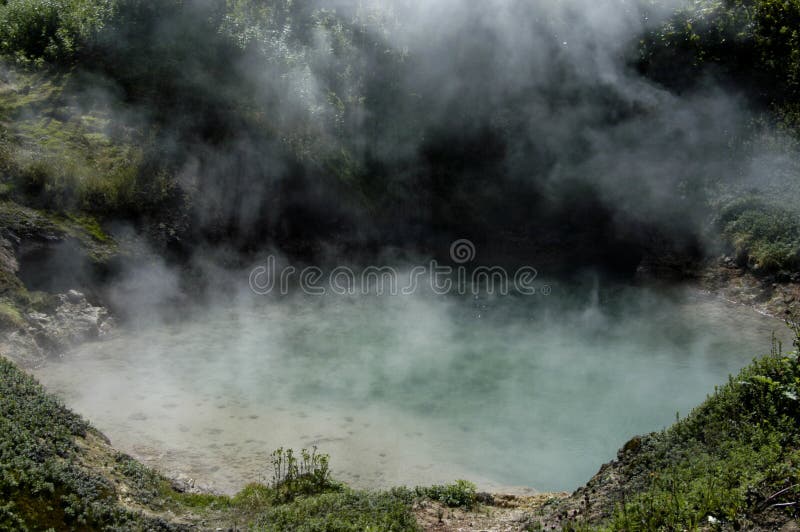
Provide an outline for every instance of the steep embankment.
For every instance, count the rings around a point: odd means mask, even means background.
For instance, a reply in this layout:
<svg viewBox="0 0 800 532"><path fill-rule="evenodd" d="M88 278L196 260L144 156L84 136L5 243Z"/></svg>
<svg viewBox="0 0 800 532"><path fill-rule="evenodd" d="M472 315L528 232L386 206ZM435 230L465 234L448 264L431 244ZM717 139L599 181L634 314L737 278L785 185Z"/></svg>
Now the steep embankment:
<svg viewBox="0 0 800 532"><path fill-rule="evenodd" d="M580 529L596 526L616 530L756 529L767 530L797 530L796 520L800 513L800 365L797 352L781 353L776 345L770 355L756 361L720 388L688 416L664 431L631 439L619 452L616 460L603 466L598 474L570 497L546 506L541 516L530 518L532 527Z"/></svg>
<svg viewBox="0 0 800 532"><path fill-rule="evenodd" d="M82 293L75 291L74 287L89 287L106 272L118 255L116 243L101 232L93 220L62 217L24 207L8 200L0 200L0 352L25 366L39 365L49 356L55 356L87 339L102 337L112 328L114 322L105 308L91 304Z"/></svg>
<svg viewBox="0 0 800 532"><path fill-rule="evenodd" d="M705 288L731 300L753 306L761 311L780 317L797 312L800 295L800 192L799 167L800 117L797 98L800 93L800 39L797 28L800 21L800 3L793 1L751 0L696 0L675 11L666 23L645 33L638 46L639 58L634 64L643 75L673 93L684 96L721 88L740 97L739 105L750 113L744 128L728 139L733 151L745 155L744 163L725 169L710 169L704 188L706 217L701 258L671 253L669 242L656 242L642 265L645 272L699 279Z"/></svg>

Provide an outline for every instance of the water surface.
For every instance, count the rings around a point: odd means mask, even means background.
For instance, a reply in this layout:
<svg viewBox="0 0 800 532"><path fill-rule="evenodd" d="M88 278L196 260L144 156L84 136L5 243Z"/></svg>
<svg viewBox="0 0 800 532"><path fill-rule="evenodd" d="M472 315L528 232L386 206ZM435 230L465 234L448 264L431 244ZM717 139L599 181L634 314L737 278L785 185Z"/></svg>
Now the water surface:
<svg viewBox="0 0 800 532"><path fill-rule="evenodd" d="M526 485L541 490L571 490L587 480L632 435L661 429L689 410L756 355L768 352L773 329L787 339L782 324L750 310L689 290L611 287L603 290L561 290L556 286L551 296L491 298L414 296L253 299L193 313L190 320L128 328L109 341L89 344L36 371L37 378L109 436L116 446L169 473L179 471L223 491L234 491L248 481L268 479L268 454L278 446L316 447L330 454L337 478L362 487L426 484L469 478L487 490Z"/></svg>

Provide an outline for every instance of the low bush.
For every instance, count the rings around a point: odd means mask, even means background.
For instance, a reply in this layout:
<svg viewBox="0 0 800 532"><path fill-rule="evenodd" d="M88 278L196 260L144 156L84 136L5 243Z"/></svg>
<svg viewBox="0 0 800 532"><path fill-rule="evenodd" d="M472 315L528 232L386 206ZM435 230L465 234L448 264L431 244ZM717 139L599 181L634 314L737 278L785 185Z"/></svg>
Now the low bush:
<svg viewBox="0 0 800 532"><path fill-rule="evenodd" d="M272 453L272 483L273 493L276 499L281 502L291 501L301 495L312 495L341 490L342 486L332 481L330 475L328 455L317 453L316 447L310 451L303 448L298 459L292 449L279 448Z"/></svg>
<svg viewBox="0 0 800 532"><path fill-rule="evenodd" d="M722 387L686 418L665 431L643 439L640 451L627 468L630 476L624 488L630 495L619 503L610 524L611 528L631 531L693 529L719 524L737 529L751 528L772 518L785 521L800 516L800 365L797 352L785 354L775 347L771 354L756 361Z"/></svg>
<svg viewBox="0 0 800 532"><path fill-rule="evenodd" d="M465 480L457 480L454 484L436 485L428 487L417 487L415 490L418 496L440 502L449 507L459 507L467 509L471 509L475 506L477 497L476 486L472 483Z"/></svg>
<svg viewBox="0 0 800 532"><path fill-rule="evenodd" d="M113 11L113 0L6 0L0 4L0 53L13 57L19 62L27 64L48 61L63 61L71 59L102 26Z"/></svg>
<svg viewBox="0 0 800 532"><path fill-rule="evenodd" d="M800 266L800 220L796 213L778 205L773 204L756 197L744 197L731 202L723 208L719 217L719 225L723 234L731 244L739 260L753 269L764 272L787 271L796 271Z"/></svg>
<svg viewBox="0 0 800 532"><path fill-rule="evenodd" d="M0 358L0 502L0 530L21 530L131 529L170 530L174 528L166 523L134 513L119 505L114 485L105 477L82 465L76 438L86 436L91 429L88 424L43 390L41 386L5 359Z"/></svg>
<svg viewBox="0 0 800 532"><path fill-rule="evenodd" d="M260 530L270 531L321 532L325 531L348 532L388 532L415 531L420 530L408 505L402 498L394 496L391 492L371 493L346 489L335 493L326 493L310 497L299 497L291 502L269 508L256 520L255 527Z"/></svg>

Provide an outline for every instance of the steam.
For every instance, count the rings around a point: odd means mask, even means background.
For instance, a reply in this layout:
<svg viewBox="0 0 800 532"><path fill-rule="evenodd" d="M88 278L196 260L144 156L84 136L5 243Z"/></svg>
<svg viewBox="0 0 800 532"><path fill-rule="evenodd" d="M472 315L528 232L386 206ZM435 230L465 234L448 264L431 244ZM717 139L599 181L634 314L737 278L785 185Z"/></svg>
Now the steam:
<svg viewBox="0 0 800 532"><path fill-rule="evenodd" d="M36 375L67 398L124 449L168 471L178 470L224 491L236 491L247 482L265 479L269 451L280 446L317 447L331 454L337 477L362 487L440 483L468 477L487 490L523 486L544 490L569 490L587 480L631 435L660 429L673 421L676 410L685 414L730 373L766 349L775 322L748 310L684 290L662 291L590 286L562 288L548 298L461 299L424 296L294 298L220 304L196 313L190 321L154 324L72 353L66 363L41 368Z"/></svg>
<svg viewBox="0 0 800 532"><path fill-rule="evenodd" d="M136 102L132 80L85 74L75 92L81 101L99 101L116 123L141 131L154 162L150 170L176 176L182 203L113 232L124 242L144 226L182 267L160 258L162 247L126 264L104 298L133 319L117 340L76 353L68 365L40 370L41 378L75 395L81 412L106 421L112 437L132 446L141 437L157 448L190 449L188 463L168 461L231 487L243 477L227 478L208 467L219 452L240 472L253 471L273 447L320 445L346 473L360 472L362 485L439 482L458 476L568 490L587 478L630 434L661 428L759 350L775 324L686 296L589 285L555 291L550 301L410 297L350 299L256 298L247 287L249 267L270 253L282 263L303 260L356 267L367 256L373 263L409 266L447 253L452 242L466 237L476 244L481 263L512 257L549 275L602 268L656 232L682 244L700 238L708 221L706 190L726 186L776 188L791 174L792 157L739 149L751 116L742 97L713 83L679 96L641 77L634 67L637 39L680 5L603 0L323 1L280 4L263 20L248 12L230 15L215 26L216 1L173 3L143 35L108 27L109 48L124 59L131 43L156 43L140 58L157 60L161 47L177 46L179 64L161 68L148 90L168 93L158 110ZM92 389L79 377L89 371L98 373ZM640 257L634 256L619 269L631 274ZM173 324L189 310L193 319Z"/></svg>
<svg viewBox="0 0 800 532"><path fill-rule="evenodd" d="M107 28L107 53L122 60L157 61L162 48L175 55L176 65L159 66L162 79L147 89L164 96L165 109L153 111L128 103L138 78L84 78L85 99L104 101L121 122L155 132L156 160L175 176L189 208L188 218L176 227L182 240L226 242L234 251L276 245L293 254L297 249L343 244L364 249L394 245L436 254L439 244L464 236L484 245L508 249L511 234L524 236L523 257L554 239L584 235L587 239L610 238L640 246L643 232L660 231L677 240L697 238L708 219L704 212L705 190L744 173L750 154L738 149L750 116L738 94L712 84L677 96L641 77L635 68L637 42L643 32L661 24L679 2L641 3L618 0L545 2L517 0L373 1L320 0L301 6L276 2L261 11L252 7L220 17L214 3L198 1L180 5L164 2L154 22L140 36L123 25Z"/></svg>

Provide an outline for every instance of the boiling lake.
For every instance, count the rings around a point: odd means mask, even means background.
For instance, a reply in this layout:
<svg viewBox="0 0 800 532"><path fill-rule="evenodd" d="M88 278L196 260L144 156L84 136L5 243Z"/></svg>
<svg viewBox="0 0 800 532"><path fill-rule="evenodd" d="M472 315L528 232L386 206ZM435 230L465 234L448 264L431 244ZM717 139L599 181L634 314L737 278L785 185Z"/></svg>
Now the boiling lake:
<svg viewBox="0 0 800 532"><path fill-rule="evenodd" d="M688 289L628 287L565 290L556 287L550 296L492 298L415 296L247 298L192 312L186 320L147 320L125 326L110 340L90 343L35 371L37 378L108 436L116 447L171 475L177 471L222 491L233 492L247 482L268 479L269 453L279 447L316 447L329 454L336 478L360 487L431 484L466 478L489 490L526 486L541 490L571 490L589 479L631 436L663 428L696 405L755 356L769 351L772 331L789 343L783 324L753 311Z"/></svg>

